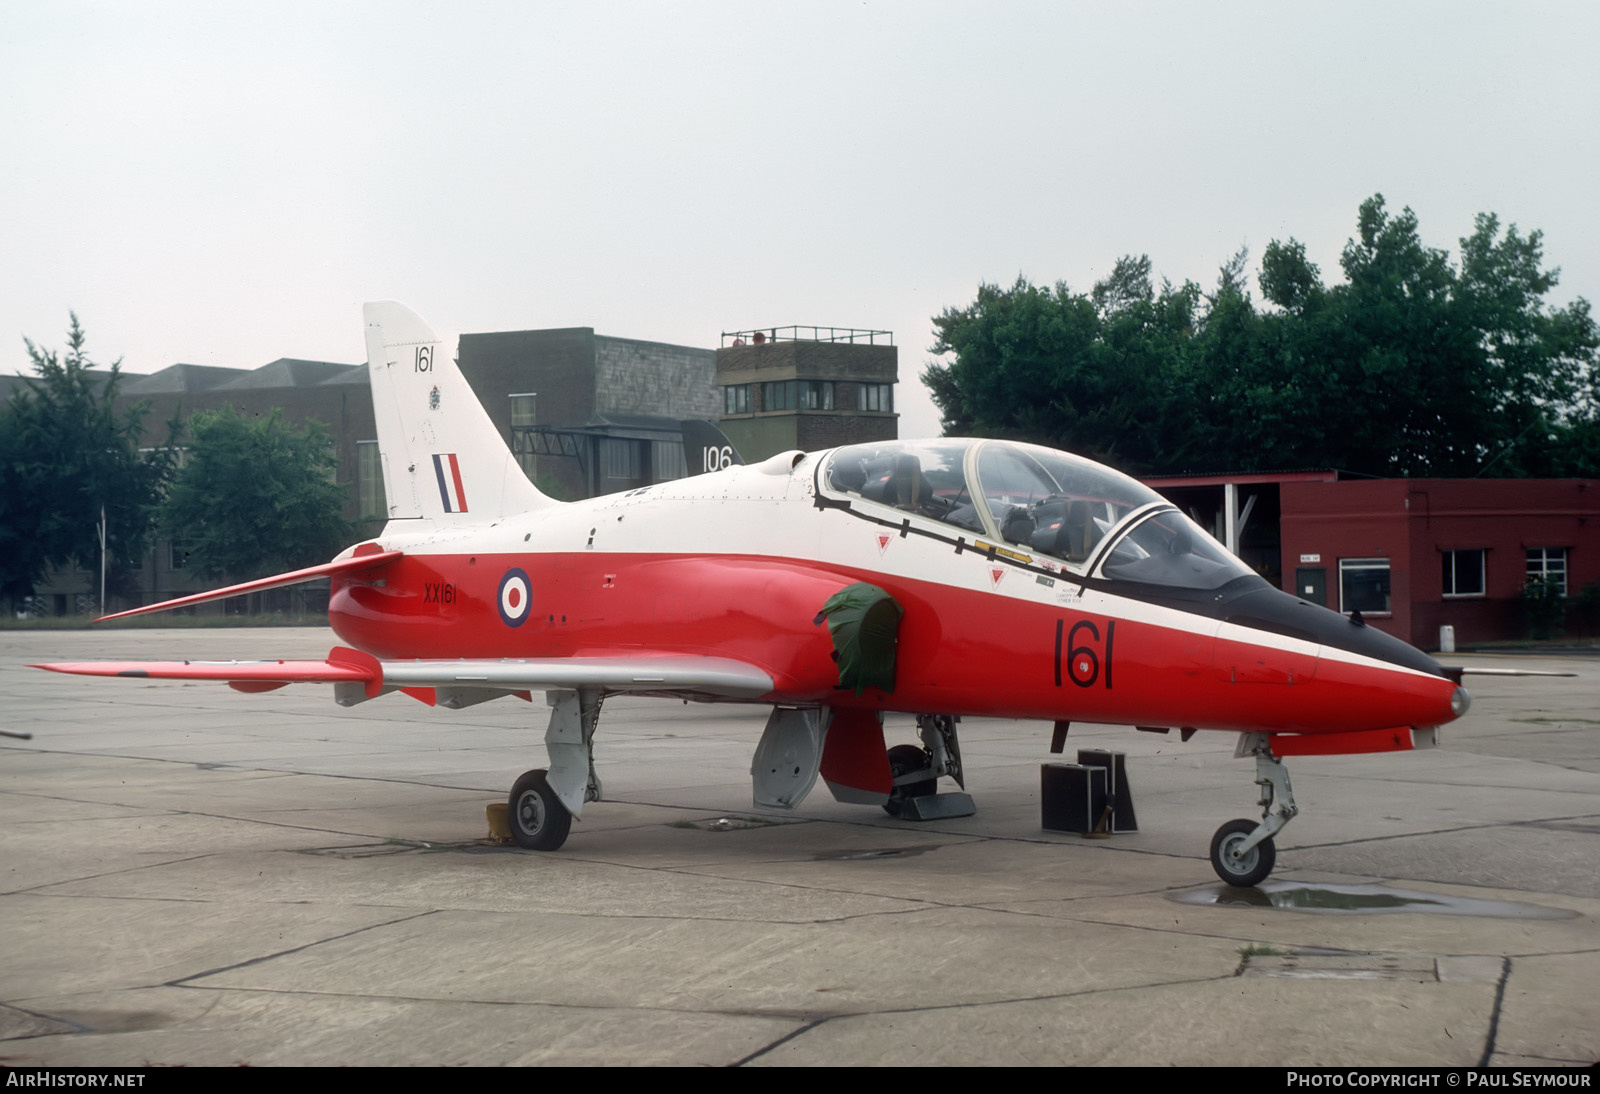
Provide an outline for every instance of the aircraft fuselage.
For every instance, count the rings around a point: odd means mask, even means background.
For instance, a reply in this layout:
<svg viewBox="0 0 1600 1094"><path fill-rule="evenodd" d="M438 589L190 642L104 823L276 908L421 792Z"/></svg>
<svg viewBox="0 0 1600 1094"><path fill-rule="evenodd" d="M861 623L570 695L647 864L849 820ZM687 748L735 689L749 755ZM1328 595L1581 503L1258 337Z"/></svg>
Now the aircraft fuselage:
<svg viewBox="0 0 1600 1094"><path fill-rule="evenodd" d="M1245 577L1210 595L1160 603L1085 580L1045 556L854 497L839 505L817 472L824 453L738 468L469 527L408 533L406 521L393 521L378 542L405 555L376 574L336 578L329 616L341 638L381 658L538 658L653 653L737 658L765 669L776 685L764 702L1282 733L1347 733L1448 723L1456 685L1412 647ZM841 691L827 628L812 621L825 599L852 581L876 584L903 606L894 690ZM1253 622L1275 613L1291 621L1276 632L1227 620L1227 603L1248 601Z"/></svg>

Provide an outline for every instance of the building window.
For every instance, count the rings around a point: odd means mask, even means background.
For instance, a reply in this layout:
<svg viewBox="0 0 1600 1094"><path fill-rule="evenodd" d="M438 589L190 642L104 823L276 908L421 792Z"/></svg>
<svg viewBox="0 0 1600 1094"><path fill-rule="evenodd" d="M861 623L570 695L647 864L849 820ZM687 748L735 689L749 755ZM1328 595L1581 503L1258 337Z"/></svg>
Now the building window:
<svg viewBox="0 0 1600 1094"><path fill-rule="evenodd" d="M801 409L816 410L833 410L835 406L835 384L830 381L801 381L799 389L799 404Z"/></svg>
<svg viewBox="0 0 1600 1094"><path fill-rule="evenodd" d="M513 428L537 425L536 393L522 393L509 395L511 419L510 423Z"/></svg>
<svg viewBox="0 0 1600 1094"><path fill-rule="evenodd" d="M189 552L184 546L176 542L171 542L169 546L169 564L168 569L172 571L179 571L185 568Z"/></svg>
<svg viewBox="0 0 1600 1094"><path fill-rule="evenodd" d="M381 519L387 516L387 511L380 452L378 442L374 441L358 441L356 445L357 457L358 517L362 519Z"/></svg>
<svg viewBox="0 0 1600 1094"><path fill-rule="evenodd" d="M1356 611L1364 613L1390 613L1390 561L1386 558L1340 559L1340 611L1347 614Z"/></svg>
<svg viewBox="0 0 1600 1094"><path fill-rule="evenodd" d="M762 385L762 411L792 410L797 409L798 385L796 381L767 382Z"/></svg>
<svg viewBox="0 0 1600 1094"><path fill-rule="evenodd" d="M742 385L729 385L724 388L724 395L725 399L724 414L737 414L748 413L752 412L750 393L750 384Z"/></svg>
<svg viewBox="0 0 1600 1094"><path fill-rule="evenodd" d="M1567 595L1567 548L1528 548L1526 552L1526 577L1528 582L1541 581L1548 583L1561 596Z"/></svg>
<svg viewBox="0 0 1600 1094"><path fill-rule="evenodd" d="M642 462L640 456L640 442L629 439L605 438L603 443L606 478L613 479L634 481L642 478Z"/></svg>
<svg viewBox="0 0 1600 1094"><path fill-rule="evenodd" d="M652 457L652 482L662 482L687 477L687 466L682 441L656 441L651 443Z"/></svg>
<svg viewBox="0 0 1600 1094"><path fill-rule="evenodd" d="M1485 595L1485 549L1480 549L1442 551L1442 575L1443 597L1460 597L1481 596Z"/></svg>
<svg viewBox="0 0 1600 1094"><path fill-rule="evenodd" d="M892 410L892 384L860 384L858 388L858 410L887 412Z"/></svg>

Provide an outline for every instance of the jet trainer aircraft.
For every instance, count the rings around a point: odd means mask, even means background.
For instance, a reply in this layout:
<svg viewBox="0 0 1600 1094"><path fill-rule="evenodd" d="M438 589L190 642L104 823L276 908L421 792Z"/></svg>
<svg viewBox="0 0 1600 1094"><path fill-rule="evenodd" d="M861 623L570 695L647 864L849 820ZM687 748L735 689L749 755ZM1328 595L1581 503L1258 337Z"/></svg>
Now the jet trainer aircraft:
<svg viewBox="0 0 1600 1094"><path fill-rule="evenodd" d="M557 850L587 803L603 796L592 753L602 699L618 692L771 706L752 766L756 806L794 810L820 774L838 799L909 812L947 775L964 786L956 724L962 715L1049 719L1060 739L1070 721L1240 733L1237 755L1255 759L1263 820L1233 820L1218 828L1209 853L1219 878L1238 886L1256 885L1275 865L1274 835L1297 813L1284 756L1409 750L1435 744L1437 727L1464 714L1471 700L1454 671L1389 635L1273 588L1152 490L1115 470L1063 452L1003 441L946 439L859 444L816 453L786 452L761 462L570 504L550 500L529 483L442 343L418 316L393 301L366 305L366 344L389 514L383 533L322 565L119 614L141 614L329 576L331 626L346 643L322 661L58 663L38 667L94 675L216 680L251 693L299 682L332 683L338 703L352 705L395 690L449 709L544 689L551 712L545 739L550 766L522 774L509 793L509 827L523 848ZM884 746L884 713L915 714L921 743Z"/></svg>

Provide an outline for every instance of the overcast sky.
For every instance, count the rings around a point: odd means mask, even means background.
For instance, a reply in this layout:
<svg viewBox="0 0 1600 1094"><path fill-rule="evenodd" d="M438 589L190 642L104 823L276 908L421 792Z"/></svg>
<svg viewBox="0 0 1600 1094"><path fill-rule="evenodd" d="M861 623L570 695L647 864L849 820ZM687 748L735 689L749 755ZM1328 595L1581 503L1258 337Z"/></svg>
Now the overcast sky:
<svg viewBox="0 0 1600 1094"><path fill-rule="evenodd" d="M801 323L891 329L900 348L902 436L936 434L938 416L918 383L937 311L971 302L980 281L1062 281L1085 291L1123 254L1149 253L1157 275L1213 285L1217 266L1244 245L1255 262L1270 239L1297 237L1332 281L1360 201L1376 192L1417 212L1425 242L1453 249L1480 210L1546 234L1546 262L1564 270L1556 301L1600 297L1600 3L818 3L106 3L0 0L0 373L28 370L23 337L59 347L70 308L83 320L95 359L147 373L177 362L255 367L281 356L359 363L364 358L359 304L398 298L445 332L591 325L602 334L712 347L723 330Z"/></svg>

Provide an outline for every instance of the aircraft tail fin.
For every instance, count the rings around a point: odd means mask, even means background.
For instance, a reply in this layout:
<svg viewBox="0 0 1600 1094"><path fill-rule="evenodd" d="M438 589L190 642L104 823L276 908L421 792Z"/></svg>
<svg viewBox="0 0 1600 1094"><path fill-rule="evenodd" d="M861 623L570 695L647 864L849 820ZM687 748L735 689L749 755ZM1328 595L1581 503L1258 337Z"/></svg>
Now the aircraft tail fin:
<svg viewBox="0 0 1600 1094"><path fill-rule="evenodd" d="M680 421L680 430L688 474L692 476L716 471L729 466L741 465L745 462L727 437L716 424L708 420L691 420Z"/></svg>
<svg viewBox="0 0 1600 1094"><path fill-rule="evenodd" d="M389 518L423 518L439 524L489 521L557 504L535 488L529 481L456 364L454 344L441 341L420 317L397 301L367 303L364 308L368 365Z"/></svg>

